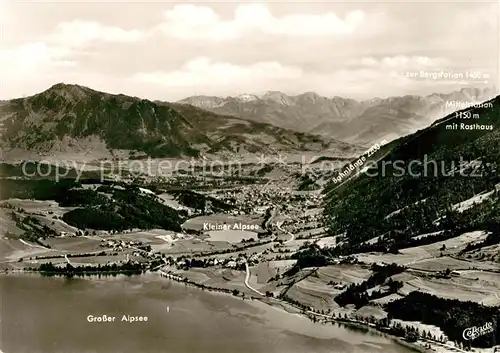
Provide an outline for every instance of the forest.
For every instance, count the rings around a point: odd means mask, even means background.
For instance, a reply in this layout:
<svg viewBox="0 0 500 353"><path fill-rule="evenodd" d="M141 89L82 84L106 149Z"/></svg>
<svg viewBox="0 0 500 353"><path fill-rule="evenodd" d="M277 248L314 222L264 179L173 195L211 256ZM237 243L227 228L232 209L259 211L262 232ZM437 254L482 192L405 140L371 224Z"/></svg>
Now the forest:
<svg viewBox="0 0 500 353"><path fill-rule="evenodd" d="M423 323L440 327L449 339L458 343L465 348L472 346L477 347L491 347L500 342L500 332L499 328L500 311L500 307L488 307L471 301L465 302L453 299L448 299L440 298L434 295L415 291L405 297L387 304L386 310L388 311L389 317L409 321L419 321ZM493 333L481 336L471 341L463 339L463 330L476 326L480 327L489 322L493 323L495 330Z"/></svg>

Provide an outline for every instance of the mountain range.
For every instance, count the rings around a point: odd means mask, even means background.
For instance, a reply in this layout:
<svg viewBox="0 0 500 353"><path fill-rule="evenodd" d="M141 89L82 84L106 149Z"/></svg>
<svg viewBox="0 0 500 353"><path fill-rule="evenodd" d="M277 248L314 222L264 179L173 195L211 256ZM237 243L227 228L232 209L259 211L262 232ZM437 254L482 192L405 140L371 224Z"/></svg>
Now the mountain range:
<svg viewBox="0 0 500 353"><path fill-rule="evenodd" d="M492 98L496 93L496 88L467 88L446 94L433 94L426 96L405 95L400 97L378 98L362 101L339 97L328 98L313 92L309 92L293 96L277 91L269 91L262 95L244 94L233 97L199 96L193 96L182 100L177 103L192 105L219 114L230 115L253 121L271 124L280 127L306 133L321 135L355 144L370 145L383 139L390 140L412 133L420 128L427 126L437 119L461 108L455 103L481 102Z"/></svg>
<svg viewBox="0 0 500 353"><path fill-rule="evenodd" d="M251 121L236 117L217 114L193 106L175 103L159 102L123 95L115 95L97 91L86 87L59 83L40 93L29 97L0 102L0 144L5 156L8 151L31 151L39 155L84 154L96 158L107 158L111 156L136 157L150 156L155 157L200 157L209 155L228 156L260 153L271 154L295 151L329 151L341 155L354 155L360 151L360 147L332 139L286 129L261 122Z"/></svg>
<svg viewBox="0 0 500 353"><path fill-rule="evenodd" d="M296 153L310 151L341 157L351 157L361 153L368 146L384 139L390 141L429 125L437 119L459 109L461 103L481 102L494 95L494 88L467 88L447 94L433 94L423 97L407 96L359 101L339 97L327 98L312 92L291 96L273 90L262 95L244 94L227 98L204 96L191 97L175 103L142 99L121 94L115 95L76 85L59 83L40 93L27 97L0 102L0 146L4 159L13 151L30 151L38 156L84 155L92 159L116 157L128 158L155 157L193 157L214 156L232 158L255 154Z"/></svg>

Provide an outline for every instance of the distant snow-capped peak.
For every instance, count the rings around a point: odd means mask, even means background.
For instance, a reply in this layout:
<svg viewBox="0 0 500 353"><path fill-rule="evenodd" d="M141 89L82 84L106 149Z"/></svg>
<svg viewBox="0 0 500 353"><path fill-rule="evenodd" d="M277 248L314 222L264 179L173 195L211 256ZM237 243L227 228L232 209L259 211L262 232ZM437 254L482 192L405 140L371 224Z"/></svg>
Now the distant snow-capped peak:
<svg viewBox="0 0 500 353"><path fill-rule="evenodd" d="M260 99L259 98L259 97L253 94L249 94L245 93L244 94L240 94L235 97L237 99L243 102L248 102L256 100Z"/></svg>
<svg viewBox="0 0 500 353"><path fill-rule="evenodd" d="M185 104L190 104L198 107L204 109L211 109L224 106L227 102L226 100L220 97L212 96L192 96L194 97L189 97L178 102L180 103Z"/></svg>

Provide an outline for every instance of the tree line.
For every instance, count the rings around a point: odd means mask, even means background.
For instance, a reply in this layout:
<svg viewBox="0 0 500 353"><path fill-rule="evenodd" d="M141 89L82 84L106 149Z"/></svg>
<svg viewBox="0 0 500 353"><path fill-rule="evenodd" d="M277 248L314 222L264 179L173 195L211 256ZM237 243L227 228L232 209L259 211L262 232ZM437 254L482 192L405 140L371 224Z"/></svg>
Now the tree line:
<svg viewBox="0 0 500 353"><path fill-rule="evenodd" d="M454 299L445 299L426 293L416 291L411 293L407 296L387 304L386 309L390 317L408 321L418 321L423 323L440 327L443 332L453 341L465 348L476 347L491 347L500 342L500 307L490 307L469 301L465 302ZM465 340L463 336L463 331L468 328L484 326L487 322L491 322L495 331L492 333L480 336L473 340Z"/></svg>

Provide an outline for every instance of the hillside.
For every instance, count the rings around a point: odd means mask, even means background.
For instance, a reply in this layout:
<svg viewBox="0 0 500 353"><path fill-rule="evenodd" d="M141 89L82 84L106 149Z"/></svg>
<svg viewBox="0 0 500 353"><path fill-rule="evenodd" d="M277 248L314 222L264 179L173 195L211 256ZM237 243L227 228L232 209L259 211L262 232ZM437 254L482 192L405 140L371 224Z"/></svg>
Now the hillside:
<svg viewBox="0 0 500 353"><path fill-rule="evenodd" d="M426 128L387 144L363 165L362 172L354 173L342 183L333 180L328 184L324 194L325 207L323 214L326 228L335 245L307 244L290 258L298 260L286 275L289 279L299 278L312 269L318 273L327 273L340 266L370 266L371 275L356 283L328 282L341 285L333 300L345 310L354 307L359 315L383 310L387 315L378 325L385 326L384 331L402 337L411 342L424 338L425 342L444 347L443 343L454 342L454 346L468 351L472 347L490 348L497 345L500 338L498 330L487 331L479 337L467 338L464 334L468 328L487 324L494 328L499 326L499 290L498 286L500 231L500 102L500 95L483 107L468 108L449 115ZM431 335L424 330L439 328L445 336L440 339L438 331ZM287 297L289 302L295 303L297 296Z"/></svg>
<svg viewBox="0 0 500 353"><path fill-rule="evenodd" d="M498 231L500 224L500 206L499 197L494 195L486 201L465 211L452 207L483 192L494 191L500 182L500 153L500 96L489 101L493 107L465 109L460 112L470 112L472 119L464 119L454 113L436 122L430 127L390 143L392 150L365 172L340 186L332 182L327 186L325 216L332 235L345 232L346 248L336 250L353 253L362 250L381 250L398 249L415 243L413 237L423 234L443 231L442 237L450 237L462 232L476 230ZM364 242L371 239L379 240L368 246ZM419 240L432 242L430 238Z"/></svg>
<svg viewBox="0 0 500 353"><path fill-rule="evenodd" d="M414 132L420 128L426 127L435 120L461 107L454 106L454 102L481 102L493 97L495 90L487 88L481 89L466 88L447 94L432 94L424 97L418 96L405 96L383 99L379 98L363 101L338 97L329 98L310 92L293 96L287 95L281 92L271 91L261 95L255 95L247 94L234 97L194 96L180 101L181 104L189 104L221 114L233 115L249 120L268 123L281 127L298 131L326 136L353 143L369 145L383 139L391 140Z"/></svg>
<svg viewBox="0 0 500 353"><path fill-rule="evenodd" d="M356 149L351 145L330 139L291 131L269 125L211 113L197 108L164 102L152 102L148 100L122 95L114 95L75 85L58 84L37 95L2 102L0 106L0 127L1 137L0 144L5 150L14 149L28 150L44 155L57 155L63 153L77 153L99 157L112 155L165 157L198 156L210 154L253 153L276 153L281 151L328 150L345 154L355 153Z"/></svg>

